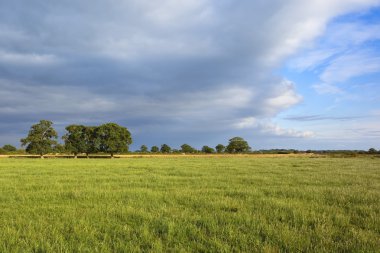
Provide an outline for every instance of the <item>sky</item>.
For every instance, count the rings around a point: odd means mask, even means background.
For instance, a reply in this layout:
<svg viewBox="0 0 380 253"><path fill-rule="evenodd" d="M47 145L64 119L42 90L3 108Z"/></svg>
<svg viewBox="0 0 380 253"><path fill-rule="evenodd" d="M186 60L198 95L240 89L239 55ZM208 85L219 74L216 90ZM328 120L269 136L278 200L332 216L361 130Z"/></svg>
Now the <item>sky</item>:
<svg viewBox="0 0 380 253"><path fill-rule="evenodd" d="M277 148L314 149L380 149L380 0L178 0L149 1L145 0L50 0L0 0L0 146L8 143L20 147L19 140L27 135L30 126L42 119L51 120L61 136L65 133L64 127L71 124L97 125L108 122L114 122L129 128L134 142L131 149L136 150L143 144L150 146L166 143L175 148L187 143L197 148L207 145L227 144L231 137L240 136L247 140L254 150Z"/></svg>

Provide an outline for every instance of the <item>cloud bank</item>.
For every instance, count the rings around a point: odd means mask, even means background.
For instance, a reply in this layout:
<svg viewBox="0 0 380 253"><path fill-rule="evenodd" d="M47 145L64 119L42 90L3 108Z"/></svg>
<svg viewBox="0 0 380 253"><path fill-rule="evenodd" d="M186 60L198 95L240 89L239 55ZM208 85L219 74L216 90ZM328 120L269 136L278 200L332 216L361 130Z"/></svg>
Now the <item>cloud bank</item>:
<svg viewBox="0 0 380 253"><path fill-rule="evenodd" d="M167 0L156 2L142 0L136 1L115 0L109 1L25 1L0 2L0 125L0 141L14 143L9 137L21 137L33 123L43 118L55 121L60 129L65 125L73 123L96 124L108 121L114 121L130 128L138 144L153 144L166 142L175 145L188 142L198 146L208 136L210 144L242 133L248 140L261 133L301 138L314 136L310 131L285 129L272 123L270 119L279 113L302 101L302 96L296 92L296 84L275 73L285 58L295 53L322 35L327 24L334 17L351 12L363 11L380 3L374 0L311 0L231 1L191 0L177 1ZM294 64L300 68L311 68L334 53L324 51L313 53ZM327 68L320 78L327 83L348 78L343 75L331 75ZM248 132L249 124L242 129L239 124L248 118L262 123L250 125L252 133ZM371 64L364 71L378 70L377 59L367 59ZM333 69L335 65L344 64L345 59L337 59L329 68ZM379 27L371 27L361 33L370 34Z"/></svg>

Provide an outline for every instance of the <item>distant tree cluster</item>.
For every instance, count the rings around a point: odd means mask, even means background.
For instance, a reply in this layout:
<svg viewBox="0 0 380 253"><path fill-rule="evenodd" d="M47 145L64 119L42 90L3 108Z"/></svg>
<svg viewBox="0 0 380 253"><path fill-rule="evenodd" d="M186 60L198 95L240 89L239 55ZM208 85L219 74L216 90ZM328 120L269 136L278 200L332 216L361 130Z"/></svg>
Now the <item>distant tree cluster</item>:
<svg viewBox="0 0 380 253"><path fill-rule="evenodd" d="M215 153L215 149L208 146L203 146L201 151L204 153L209 154Z"/></svg>
<svg viewBox="0 0 380 253"><path fill-rule="evenodd" d="M33 154L39 154L43 159L43 155L52 152L59 152L57 153L68 152L74 154L74 157L82 153L86 154L102 152L110 154L112 158L115 153L128 151L129 146L132 142L131 135L127 128L120 126L115 123L108 123L98 126L70 125L66 127L66 134L61 138L65 141L63 146L57 142L58 136L51 121L41 120L38 124L32 125L27 137L20 140L23 147L26 146L26 152Z"/></svg>
<svg viewBox="0 0 380 253"><path fill-rule="evenodd" d="M7 144L5 145L1 148L7 152L13 152L17 151L17 148L9 144Z"/></svg>
<svg viewBox="0 0 380 253"><path fill-rule="evenodd" d="M160 146L151 146L150 153L162 153L166 154L171 153L194 154L201 153L210 154L217 153L221 154L222 153L245 153L250 152L251 148L249 146L247 141L240 137L235 137L229 140L229 145L225 146L221 144L216 145L215 148L210 147L206 145L201 148L200 151L186 143L180 146L180 149L173 149L168 144L163 144L159 147ZM142 145L136 152L141 153L149 153L148 148L146 145Z"/></svg>
<svg viewBox="0 0 380 253"><path fill-rule="evenodd" d="M75 157L81 153L85 153L87 156L91 153L95 153L100 152L109 153L112 158L115 153L123 152L127 152L130 144L132 143L131 135L127 128L118 125L114 123L108 123L98 126L70 125L66 127L67 133L62 137L65 143L65 147L66 151L73 153Z"/></svg>
<svg viewBox="0 0 380 253"><path fill-rule="evenodd" d="M375 148L370 148L368 151L369 154L373 154L380 153L380 149L378 152Z"/></svg>
<svg viewBox="0 0 380 253"><path fill-rule="evenodd" d="M7 144L2 147L0 147L0 154L9 154L13 153L17 151L17 148L9 144Z"/></svg>
<svg viewBox="0 0 380 253"><path fill-rule="evenodd" d="M258 154L297 154L301 153L308 154L314 154L335 156L336 155L337 157L342 156L352 157L357 155L376 154L380 154L380 150L377 150L373 148L368 149L367 151L363 150L309 150L303 151L305 150L287 149L280 149L258 150L254 151L251 153Z"/></svg>

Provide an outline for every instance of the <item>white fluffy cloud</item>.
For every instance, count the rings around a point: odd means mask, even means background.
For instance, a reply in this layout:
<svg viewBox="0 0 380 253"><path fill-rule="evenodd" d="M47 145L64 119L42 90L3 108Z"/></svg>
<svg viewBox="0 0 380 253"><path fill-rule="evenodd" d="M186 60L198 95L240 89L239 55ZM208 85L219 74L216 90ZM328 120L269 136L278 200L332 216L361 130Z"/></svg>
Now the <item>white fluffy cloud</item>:
<svg viewBox="0 0 380 253"><path fill-rule="evenodd" d="M253 117L247 117L249 118L244 118L239 121L233 125L238 129L250 129L253 131L258 131L263 134L266 134L272 136L290 137L303 138L308 138L316 136L314 135L316 134L311 131L301 131L293 129L290 129L284 128L275 123L270 120L266 119L257 119Z"/></svg>
<svg viewBox="0 0 380 253"><path fill-rule="evenodd" d="M290 61L289 66L292 69L300 72L307 71L312 71L319 74L320 83L313 86L317 93L322 94L345 94L345 88L342 84L354 78L380 72L380 55L374 43L380 40L380 25L368 23L368 21L349 21L339 21L334 23L329 26L324 37L318 40L318 45L311 44L302 51L299 56Z"/></svg>
<svg viewBox="0 0 380 253"><path fill-rule="evenodd" d="M335 84L343 82L355 77L378 72L380 71L380 56L375 52L360 51L358 52L349 52L332 60L323 72L320 77L323 82L331 84Z"/></svg>

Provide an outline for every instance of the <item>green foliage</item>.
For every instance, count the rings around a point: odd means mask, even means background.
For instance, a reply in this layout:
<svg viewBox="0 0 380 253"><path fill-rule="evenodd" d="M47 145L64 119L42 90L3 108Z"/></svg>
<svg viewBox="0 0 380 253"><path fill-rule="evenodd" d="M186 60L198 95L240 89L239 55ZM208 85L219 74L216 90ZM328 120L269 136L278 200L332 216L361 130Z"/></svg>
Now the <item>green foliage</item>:
<svg viewBox="0 0 380 253"><path fill-rule="evenodd" d="M185 144L181 145L181 149L180 152L185 153L196 153L196 149L195 149L189 145L188 144Z"/></svg>
<svg viewBox="0 0 380 253"><path fill-rule="evenodd" d="M215 150L212 148L208 146L203 146L201 151L204 153L211 154L211 153L215 153Z"/></svg>
<svg viewBox="0 0 380 253"><path fill-rule="evenodd" d="M160 151L163 153L170 153L171 151L171 147L169 145L165 144L161 145L161 147Z"/></svg>
<svg viewBox="0 0 380 253"><path fill-rule="evenodd" d="M32 125L27 137L22 139L21 138L21 142L22 146L26 146L26 152L33 154L38 154L42 157L43 155L53 151L53 146L57 144L56 140L58 136L57 132L56 132L52 126L53 124L51 121L41 120L38 124Z"/></svg>
<svg viewBox="0 0 380 253"><path fill-rule="evenodd" d="M128 151L130 143L132 145L132 140L131 135L127 128L120 126L115 123L108 123L100 126L95 129L95 134L97 146L99 151L111 154L112 158L114 153L115 153Z"/></svg>
<svg viewBox="0 0 380 253"><path fill-rule="evenodd" d="M239 137L235 137L231 139L230 138L228 146L226 148L227 152L230 153L244 153L249 151L250 149L250 148L247 142L243 138Z"/></svg>
<svg viewBox="0 0 380 253"><path fill-rule="evenodd" d="M72 153L76 156L79 153L85 153L87 142L87 138L85 138L85 134L86 126L80 125L70 125L65 128L67 132L62 138L64 141L66 150Z"/></svg>
<svg viewBox="0 0 380 253"><path fill-rule="evenodd" d="M294 149L271 149L269 150L262 150L256 151L256 153L267 154L295 154L299 153L299 151ZM313 151L310 150L306 151L306 153L313 153L311 152Z"/></svg>
<svg viewBox="0 0 380 253"><path fill-rule="evenodd" d="M151 152L154 153L158 153L160 151L158 146L152 146L151 148Z"/></svg>
<svg viewBox="0 0 380 253"><path fill-rule="evenodd" d="M13 146L9 144L4 145L1 149L0 147L0 154L3 154L16 153L17 150L16 147Z"/></svg>
<svg viewBox="0 0 380 253"><path fill-rule="evenodd" d="M217 153L224 153L226 148L224 145L220 144L218 144L215 148Z"/></svg>
<svg viewBox="0 0 380 253"><path fill-rule="evenodd" d="M140 152L144 153L148 153L149 151L148 152L148 147L146 145L142 145L140 148Z"/></svg>
<svg viewBox="0 0 380 253"><path fill-rule="evenodd" d="M379 171L380 159L351 158L347 159L325 158L316 159L304 158L241 158L237 157L218 159L184 157L184 158L105 159L89 160L52 159L47 162L36 159L4 159L0 161L1 195L0 252L378 252L380 247L379 235L380 221L379 217L380 203Z"/></svg>
<svg viewBox="0 0 380 253"><path fill-rule="evenodd" d="M175 148L171 150L171 153L174 154L179 154L184 153L180 151L182 150L175 149Z"/></svg>
<svg viewBox="0 0 380 253"><path fill-rule="evenodd" d="M99 140L96 135L96 131L97 127L95 126L86 126L83 133L84 142L85 144L84 149L82 152L86 154L87 156L91 153L95 153L99 151Z"/></svg>
<svg viewBox="0 0 380 253"><path fill-rule="evenodd" d="M13 146L9 144L7 144L5 145L1 148L7 152L13 152L17 151L16 147Z"/></svg>
<svg viewBox="0 0 380 253"><path fill-rule="evenodd" d="M377 152L375 148L370 148L368 151L369 154L376 154Z"/></svg>
<svg viewBox="0 0 380 253"><path fill-rule="evenodd" d="M53 152L56 153L60 154L65 153L66 149L64 145L60 144L56 144L53 148Z"/></svg>

